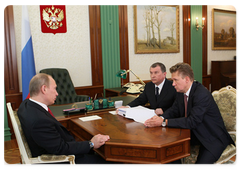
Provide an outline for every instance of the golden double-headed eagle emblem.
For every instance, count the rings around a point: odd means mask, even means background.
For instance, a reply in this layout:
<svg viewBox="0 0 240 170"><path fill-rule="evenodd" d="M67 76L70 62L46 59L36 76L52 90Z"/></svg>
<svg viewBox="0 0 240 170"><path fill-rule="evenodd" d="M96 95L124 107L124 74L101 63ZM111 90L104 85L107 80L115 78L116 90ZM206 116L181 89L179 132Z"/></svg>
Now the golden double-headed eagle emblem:
<svg viewBox="0 0 240 170"><path fill-rule="evenodd" d="M62 27L63 23L61 22L64 18L64 14L63 10L59 8L55 8L53 5L52 7L48 7L44 9L43 8L42 15L43 19L47 27L55 30L59 28L60 27Z"/></svg>

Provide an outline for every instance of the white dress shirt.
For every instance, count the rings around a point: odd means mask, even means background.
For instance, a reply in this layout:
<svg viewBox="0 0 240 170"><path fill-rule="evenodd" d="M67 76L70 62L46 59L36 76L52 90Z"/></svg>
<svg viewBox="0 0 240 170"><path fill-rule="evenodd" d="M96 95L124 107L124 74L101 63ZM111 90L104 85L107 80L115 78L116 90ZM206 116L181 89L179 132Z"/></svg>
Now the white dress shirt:
<svg viewBox="0 0 240 170"><path fill-rule="evenodd" d="M160 95L162 88L165 82L165 78L162 83L157 86L157 85L155 83L155 90L156 88L157 87L159 88L159 93L158 94Z"/></svg>
<svg viewBox="0 0 240 170"><path fill-rule="evenodd" d="M40 102L34 100L30 98L28 99L33 102L34 102L42 107L47 111L48 111L48 106Z"/></svg>

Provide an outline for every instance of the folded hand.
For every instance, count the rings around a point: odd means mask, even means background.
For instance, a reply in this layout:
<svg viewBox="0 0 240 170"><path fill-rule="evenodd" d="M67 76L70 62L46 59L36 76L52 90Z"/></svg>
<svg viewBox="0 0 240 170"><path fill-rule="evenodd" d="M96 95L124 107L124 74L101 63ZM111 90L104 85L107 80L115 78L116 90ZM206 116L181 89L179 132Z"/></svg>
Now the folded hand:
<svg viewBox="0 0 240 170"><path fill-rule="evenodd" d="M162 118L157 116L153 116L153 117L145 121L144 125L147 127L152 127L161 126L163 121L163 119Z"/></svg>
<svg viewBox="0 0 240 170"><path fill-rule="evenodd" d="M100 134L96 135L91 139L91 141L94 145L95 150L96 149L100 147L105 144L105 142L109 140L111 138L107 135L103 135Z"/></svg>

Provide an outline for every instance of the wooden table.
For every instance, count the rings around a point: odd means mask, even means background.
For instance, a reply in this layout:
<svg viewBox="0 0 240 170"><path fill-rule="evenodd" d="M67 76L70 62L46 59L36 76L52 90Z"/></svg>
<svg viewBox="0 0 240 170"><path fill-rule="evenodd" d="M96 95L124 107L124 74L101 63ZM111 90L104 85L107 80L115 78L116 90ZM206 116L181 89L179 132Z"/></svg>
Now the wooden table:
<svg viewBox="0 0 240 170"><path fill-rule="evenodd" d="M101 134L105 134L110 136L110 140L106 142L103 146L95 150L98 154L102 156L105 160L110 161L129 163L166 163L174 161L190 155L190 130L184 129L162 127L146 128L143 124L135 122L131 120L118 115L113 115L107 112L102 113L97 115L103 119L88 121L84 122L77 118L70 120L70 129L73 134L82 140L90 140L94 135Z"/></svg>
<svg viewBox="0 0 240 170"><path fill-rule="evenodd" d="M53 105L48 107L51 109L51 110L56 119L65 127L69 130L70 130L70 120L76 118L82 117L88 115L94 115L99 114L103 112L106 112L111 110L115 110L114 106L113 108L111 108L101 109L89 111L86 114L85 112L77 113L66 114L62 111L65 109L69 109L72 108L73 105L77 105L78 109L79 108L85 107L85 104L90 102L86 102L86 101L84 102L80 102L67 104L61 105ZM132 101L137 97L133 95L128 95L126 96L116 96L111 98L114 102L117 101L122 100L124 106L131 102Z"/></svg>

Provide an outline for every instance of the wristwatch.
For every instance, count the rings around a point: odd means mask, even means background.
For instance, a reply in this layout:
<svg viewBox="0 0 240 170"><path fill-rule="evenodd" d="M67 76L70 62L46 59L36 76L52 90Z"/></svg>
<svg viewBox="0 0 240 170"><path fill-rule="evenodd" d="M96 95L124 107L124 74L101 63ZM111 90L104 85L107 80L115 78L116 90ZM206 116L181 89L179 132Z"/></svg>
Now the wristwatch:
<svg viewBox="0 0 240 170"><path fill-rule="evenodd" d="M90 148L91 150L94 146L94 142L93 144L90 140L89 142Z"/></svg>
<svg viewBox="0 0 240 170"><path fill-rule="evenodd" d="M163 119L162 126L165 127L166 125L166 119L162 116L160 117Z"/></svg>

